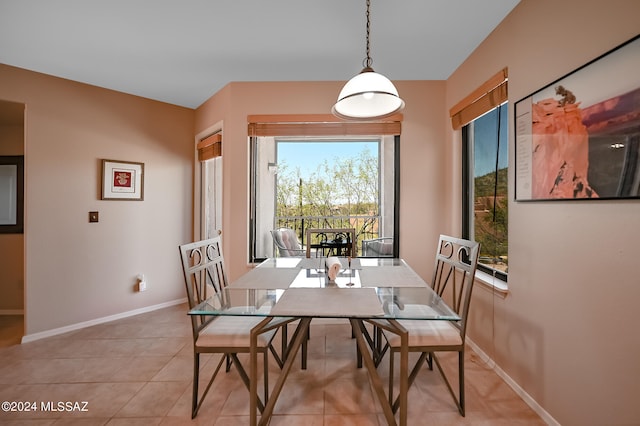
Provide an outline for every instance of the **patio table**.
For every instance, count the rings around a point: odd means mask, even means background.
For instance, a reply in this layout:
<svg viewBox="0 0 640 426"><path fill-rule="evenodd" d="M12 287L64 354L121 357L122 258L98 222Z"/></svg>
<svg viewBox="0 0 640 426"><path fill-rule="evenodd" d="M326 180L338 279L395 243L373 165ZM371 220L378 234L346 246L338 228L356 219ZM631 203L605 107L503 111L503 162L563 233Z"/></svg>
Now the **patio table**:
<svg viewBox="0 0 640 426"><path fill-rule="evenodd" d="M323 258L330 255L339 256L348 256L357 257L357 251L356 232L355 228L308 228L306 231L306 241L307 249L306 256L310 258L311 249L315 249L316 257L319 252ZM312 243L312 235L321 235L322 239L316 243ZM328 238L332 234L334 238Z"/></svg>

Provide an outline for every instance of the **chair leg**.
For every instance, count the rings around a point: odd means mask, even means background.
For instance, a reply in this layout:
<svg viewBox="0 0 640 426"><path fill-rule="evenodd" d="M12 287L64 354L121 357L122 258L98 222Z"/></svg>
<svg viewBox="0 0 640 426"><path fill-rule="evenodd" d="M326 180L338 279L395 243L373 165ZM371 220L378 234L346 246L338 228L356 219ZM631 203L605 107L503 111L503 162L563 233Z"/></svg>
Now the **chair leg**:
<svg viewBox="0 0 640 426"><path fill-rule="evenodd" d="M363 364L363 360L361 352L359 346L356 345L356 354L357 368L362 368ZM375 358L374 361L375 363ZM353 331L352 332L353 334Z"/></svg>
<svg viewBox="0 0 640 426"><path fill-rule="evenodd" d="M226 362L226 366L225 371L228 373L230 370L232 365L232 361L231 357L227 354L225 356Z"/></svg>
<svg viewBox="0 0 640 426"><path fill-rule="evenodd" d="M194 352L194 362L193 383L192 406L192 419L196 417L197 413L198 405L198 398L199 376L199 353Z"/></svg>
<svg viewBox="0 0 640 426"><path fill-rule="evenodd" d="M282 338L281 345L281 355L283 359L285 356L286 351L288 342L288 324L285 324L282 328L282 333L281 340Z"/></svg>
<svg viewBox="0 0 640 426"><path fill-rule="evenodd" d="M381 346L382 336L382 329L374 324L370 334L366 326L362 326L362 334L371 349L372 359L376 368L378 367L386 350L386 347L382 348ZM356 345L356 352L357 368L362 368L363 364L363 361L359 346ZM353 328L352 329L352 338L356 337L355 336Z"/></svg>
<svg viewBox="0 0 640 426"><path fill-rule="evenodd" d="M226 354L222 356L207 385L200 398L198 398L199 378L199 372L200 368L199 361L199 357L200 353L194 351L194 371L193 384L192 407L192 418L195 418L200 407L204 399L211 387L223 363L227 357Z"/></svg>
<svg viewBox="0 0 640 426"><path fill-rule="evenodd" d="M394 371L394 351L390 349L389 354L389 358L390 362L389 367L389 390L388 394L389 398L389 404L393 407L394 402L393 393Z"/></svg>
<svg viewBox="0 0 640 426"><path fill-rule="evenodd" d="M302 344L301 355L301 369L306 371L307 367L308 347L308 342L310 339L310 330L308 326L306 332L306 336Z"/></svg>
<svg viewBox="0 0 640 426"><path fill-rule="evenodd" d="M286 324L283 328L282 339L283 339L282 348L282 352L281 361L274 352L274 356L280 368L283 368L286 359L289 355L290 347L290 343L288 340L288 335L285 331ZM301 346L301 370L307 370L308 346L308 342L310 339L310 331L308 327L304 332L305 336Z"/></svg>
<svg viewBox="0 0 640 426"><path fill-rule="evenodd" d="M422 353L409 373L408 380L408 387L410 388L414 383L416 378L419 373L421 368L425 361L428 353ZM393 401L392 406L392 412L396 413L400 405L400 395ZM390 382L390 395L391 397L392 382ZM390 353L394 353L391 350Z"/></svg>
<svg viewBox="0 0 640 426"><path fill-rule="evenodd" d="M266 405L268 401L269 390L268 377L268 351L265 350L264 353L263 363L264 377L264 404Z"/></svg>
<svg viewBox="0 0 640 426"><path fill-rule="evenodd" d="M460 414L464 417L465 415L465 410L464 403L465 405L464 390L464 350L460 350L462 351L458 351L458 369L459 391L457 397L436 355L433 353L433 359L439 371L443 378L448 389L456 404Z"/></svg>
<svg viewBox="0 0 640 426"><path fill-rule="evenodd" d="M464 351L461 351L458 353L459 359L459 410L461 415L465 418L465 391L464 386L465 388L464 377Z"/></svg>
<svg viewBox="0 0 640 426"><path fill-rule="evenodd" d="M362 368L363 364L362 353L361 355L360 349L358 345L356 345L356 354L357 368L360 369ZM351 331L351 338L354 339L355 339L355 333L352 326Z"/></svg>
<svg viewBox="0 0 640 426"><path fill-rule="evenodd" d="M382 330L380 327L374 326L374 344L376 356L375 362L376 368L380 364L389 345L383 345L384 340Z"/></svg>

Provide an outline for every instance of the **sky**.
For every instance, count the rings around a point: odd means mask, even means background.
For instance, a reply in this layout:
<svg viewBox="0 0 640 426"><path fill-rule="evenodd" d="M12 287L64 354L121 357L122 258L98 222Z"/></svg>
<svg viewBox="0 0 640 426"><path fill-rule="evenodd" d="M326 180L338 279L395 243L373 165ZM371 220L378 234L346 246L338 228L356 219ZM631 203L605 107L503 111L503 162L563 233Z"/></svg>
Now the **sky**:
<svg viewBox="0 0 640 426"><path fill-rule="evenodd" d="M367 146L372 156L377 157L378 153L378 149L377 142L347 141L349 142L311 142L303 141L299 142L291 141L279 141L277 147L277 155L279 164L284 161L288 166L288 170L294 171L295 167L299 166L303 178L307 177L312 173L316 171L318 165L323 163L325 159L331 161L335 158L357 157Z"/></svg>
<svg viewBox="0 0 640 426"><path fill-rule="evenodd" d="M497 110L493 110L474 121L474 155L475 177L483 176L490 172L495 172L496 161L495 157L497 141L496 128ZM499 168L500 169L508 166L508 148L507 131L508 125L507 106L505 105L501 108L500 121L500 137Z"/></svg>
<svg viewBox="0 0 640 426"><path fill-rule="evenodd" d="M378 147L377 142L356 141L340 142L330 141L320 142L298 141L278 141L277 148L277 159L278 163L286 162L289 171L293 172L298 165L303 179L316 171L318 165L322 164L326 158L330 162L335 158L357 157L366 146L375 158L378 154ZM476 139L474 157L476 177L484 175L495 170L495 156L497 140L496 135L496 109L474 121L474 131ZM508 163L507 117L507 106L502 106L501 111L500 156L499 168L507 167ZM478 143L481 139L485 143Z"/></svg>

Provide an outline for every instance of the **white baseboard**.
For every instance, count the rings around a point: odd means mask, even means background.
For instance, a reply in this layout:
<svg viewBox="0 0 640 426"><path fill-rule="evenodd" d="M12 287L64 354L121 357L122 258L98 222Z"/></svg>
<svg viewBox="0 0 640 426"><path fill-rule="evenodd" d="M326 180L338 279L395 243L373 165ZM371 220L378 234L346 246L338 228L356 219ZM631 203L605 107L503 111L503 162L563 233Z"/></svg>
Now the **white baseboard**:
<svg viewBox="0 0 640 426"><path fill-rule="evenodd" d="M44 331L23 336L21 343L26 343L45 338L77 330L91 326L100 324L137 315L188 302L186 298L166 302L117 314L92 320L74 324L58 328Z"/></svg>
<svg viewBox="0 0 640 426"><path fill-rule="evenodd" d="M0 315L24 315L24 310L22 309L0 309Z"/></svg>
<svg viewBox="0 0 640 426"><path fill-rule="evenodd" d="M523 389L503 370L483 351L472 341L467 337L466 341L471 349L485 362L488 367L493 369L497 375L503 379L524 401L529 406L541 417L544 422L551 426L561 426L559 422L558 422L545 410Z"/></svg>

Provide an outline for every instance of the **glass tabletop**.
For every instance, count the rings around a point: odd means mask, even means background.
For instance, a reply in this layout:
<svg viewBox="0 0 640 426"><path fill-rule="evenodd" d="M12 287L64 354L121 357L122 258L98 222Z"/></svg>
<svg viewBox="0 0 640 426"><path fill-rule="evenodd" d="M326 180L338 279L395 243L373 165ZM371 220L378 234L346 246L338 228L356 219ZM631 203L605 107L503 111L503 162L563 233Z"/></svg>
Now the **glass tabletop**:
<svg viewBox="0 0 640 426"><path fill-rule="evenodd" d="M461 318L401 259L373 259L359 258L349 266L345 263L334 281L329 281L322 265L309 265L304 258L276 258L267 260L218 293L213 293L202 303L190 311L190 315L302 317L329 318L354 318L369 319L374 318L397 319L445 320L455 321ZM386 280L394 284L389 286L378 285Z"/></svg>

